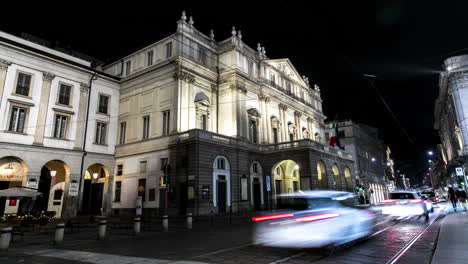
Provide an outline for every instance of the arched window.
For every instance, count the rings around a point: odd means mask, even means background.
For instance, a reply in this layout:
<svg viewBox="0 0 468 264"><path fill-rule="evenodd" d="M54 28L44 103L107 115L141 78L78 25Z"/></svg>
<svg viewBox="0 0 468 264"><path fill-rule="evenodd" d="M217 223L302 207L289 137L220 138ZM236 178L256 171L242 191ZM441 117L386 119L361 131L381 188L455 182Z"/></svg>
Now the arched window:
<svg viewBox="0 0 468 264"><path fill-rule="evenodd" d="M341 190L341 181L340 177L339 170L338 166L335 164L333 164L332 169L334 176L335 190Z"/></svg>
<svg viewBox="0 0 468 264"><path fill-rule="evenodd" d="M351 171L347 166L344 170L345 181L346 183L346 188L348 191L352 191L353 190L351 174Z"/></svg>
<svg viewBox="0 0 468 264"><path fill-rule="evenodd" d="M205 93L201 92L198 92L195 96L194 102L196 110L197 126L197 128L205 130L209 129L208 123L209 125L210 110L211 106L210 101L208 97Z"/></svg>
<svg viewBox="0 0 468 264"><path fill-rule="evenodd" d="M324 189L328 188L327 179L326 169L325 165L323 161L319 161L317 164L317 170L318 176L319 188Z"/></svg>

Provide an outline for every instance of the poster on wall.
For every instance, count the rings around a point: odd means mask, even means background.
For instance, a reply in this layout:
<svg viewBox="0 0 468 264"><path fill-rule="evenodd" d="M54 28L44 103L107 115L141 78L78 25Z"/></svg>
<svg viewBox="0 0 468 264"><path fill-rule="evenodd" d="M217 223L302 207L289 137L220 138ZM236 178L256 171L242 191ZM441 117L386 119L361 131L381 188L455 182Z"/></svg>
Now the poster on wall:
<svg viewBox="0 0 468 264"><path fill-rule="evenodd" d="M241 197L242 201L244 201L248 200L248 187L247 178L241 178L241 193L242 193Z"/></svg>
<svg viewBox="0 0 468 264"><path fill-rule="evenodd" d="M269 193L271 190L271 181L270 176L267 175L266 178L266 189Z"/></svg>
<svg viewBox="0 0 468 264"><path fill-rule="evenodd" d="M30 178L27 182L27 187L32 189L36 189L37 191L38 187L38 181L34 178Z"/></svg>
<svg viewBox="0 0 468 264"><path fill-rule="evenodd" d="M68 195L71 196L78 196L79 186L79 182L75 180L72 180L69 185L69 190Z"/></svg>

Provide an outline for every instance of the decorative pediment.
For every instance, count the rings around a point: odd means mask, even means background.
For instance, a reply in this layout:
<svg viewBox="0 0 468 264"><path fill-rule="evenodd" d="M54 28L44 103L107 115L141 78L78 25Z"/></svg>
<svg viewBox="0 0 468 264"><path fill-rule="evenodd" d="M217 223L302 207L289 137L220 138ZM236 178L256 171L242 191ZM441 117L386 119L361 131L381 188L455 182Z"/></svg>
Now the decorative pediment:
<svg viewBox="0 0 468 264"><path fill-rule="evenodd" d="M197 104L201 104L206 106L210 106L210 102L209 98L206 94L202 92L198 92L195 96L194 103Z"/></svg>
<svg viewBox="0 0 468 264"><path fill-rule="evenodd" d="M251 116L252 116L260 118L261 117L261 113L255 108L251 108L247 110L247 111L250 117Z"/></svg>
<svg viewBox="0 0 468 264"><path fill-rule="evenodd" d="M307 79L307 83L301 76L295 68L289 59L277 59L273 60L267 60L266 62L275 69L283 74L287 77L295 81L300 82L303 86L307 87L309 86L308 81Z"/></svg>

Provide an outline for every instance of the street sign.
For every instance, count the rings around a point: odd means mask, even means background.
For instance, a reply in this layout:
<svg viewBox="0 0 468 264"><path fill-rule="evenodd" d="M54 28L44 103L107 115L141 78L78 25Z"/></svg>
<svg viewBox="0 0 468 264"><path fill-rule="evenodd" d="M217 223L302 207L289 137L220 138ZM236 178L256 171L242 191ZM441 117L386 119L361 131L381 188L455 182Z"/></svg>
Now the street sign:
<svg viewBox="0 0 468 264"><path fill-rule="evenodd" d="M72 180L69 185L69 190L68 195L71 196L78 196L79 188L79 182L76 180Z"/></svg>
<svg viewBox="0 0 468 264"><path fill-rule="evenodd" d="M266 178L266 189L269 193L271 190L271 181L270 176L267 175Z"/></svg>
<svg viewBox="0 0 468 264"><path fill-rule="evenodd" d="M459 176L464 176L463 172L463 168L461 167L456 167L455 172L456 170L456 175Z"/></svg>

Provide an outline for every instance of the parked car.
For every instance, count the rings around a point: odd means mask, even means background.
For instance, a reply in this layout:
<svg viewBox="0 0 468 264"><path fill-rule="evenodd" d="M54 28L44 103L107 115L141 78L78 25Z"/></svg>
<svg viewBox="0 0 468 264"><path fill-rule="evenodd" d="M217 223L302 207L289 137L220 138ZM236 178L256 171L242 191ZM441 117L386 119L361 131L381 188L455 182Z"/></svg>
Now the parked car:
<svg viewBox="0 0 468 264"><path fill-rule="evenodd" d="M251 218L255 224L253 238L255 244L277 247L310 248L316 248L341 245L350 241L365 237L371 234L375 219L375 215L373 211L358 206L358 200L352 193L336 191L309 191L277 196L278 210Z"/></svg>
<svg viewBox="0 0 468 264"><path fill-rule="evenodd" d="M384 200L381 202L382 208L382 214L402 217L407 216L424 216L428 219L430 209L427 208L432 208L432 203L426 203L416 192L408 191L398 191L389 193L389 199Z"/></svg>

